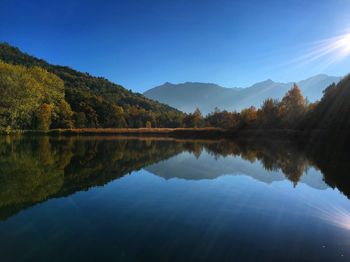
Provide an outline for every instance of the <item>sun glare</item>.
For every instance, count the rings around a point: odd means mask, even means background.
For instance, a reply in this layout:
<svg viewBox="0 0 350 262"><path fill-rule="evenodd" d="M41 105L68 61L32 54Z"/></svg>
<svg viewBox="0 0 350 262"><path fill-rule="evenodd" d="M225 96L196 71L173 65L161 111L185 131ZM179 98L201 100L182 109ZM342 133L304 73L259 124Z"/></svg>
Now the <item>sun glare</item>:
<svg viewBox="0 0 350 262"><path fill-rule="evenodd" d="M303 55L295 59L292 63L296 63L300 65L307 65L313 62L319 61L321 66L325 68L332 64L336 63L350 56L350 33L345 34L334 37L318 41L310 44L308 48Z"/></svg>
<svg viewBox="0 0 350 262"><path fill-rule="evenodd" d="M332 38L329 44L329 49L333 51L338 58L344 58L350 55L350 33L333 38L333 40Z"/></svg>
<svg viewBox="0 0 350 262"><path fill-rule="evenodd" d="M344 36L342 40L342 43L344 52L347 52L349 55L350 51L350 34L348 34Z"/></svg>

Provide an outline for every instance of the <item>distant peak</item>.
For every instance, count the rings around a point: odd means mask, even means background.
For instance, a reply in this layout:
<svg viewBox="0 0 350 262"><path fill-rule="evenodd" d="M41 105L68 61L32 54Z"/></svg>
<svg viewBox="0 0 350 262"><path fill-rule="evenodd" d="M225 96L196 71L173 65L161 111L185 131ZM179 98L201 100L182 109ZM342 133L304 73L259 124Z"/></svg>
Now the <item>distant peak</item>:
<svg viewBox="0 0 350 262"><path fill-rule="evenodd" d="M306 79L306 80L311 79L321 78L325 78L330 77L326 74L318 74L316 75L315 75Z"/></svg>
<svg viewBox="0 0 350 262"><path fill-rule="evenodd" d="M261 82L264 83L273 83L275 82L271 79L267 79L267 80Z"/></svg>
<svg viewBox="0 0 350 262"><path fill-rule="evenodd" d="M265 85L269 85L277 83L273 81L274 80L268 79L257 83L253 85L253 87L258 86Z"/></svg>
<svg viewBox="0 0 350 262"><path fill-rule="evenodd" d="M313 81L322 81L328 79L335 79L333 80L337 81L337 79L341 80L341 77L337 76L332 76L325 74L319 74L315 75L306 79L299 81L299 83L301 83Z"/></svg>

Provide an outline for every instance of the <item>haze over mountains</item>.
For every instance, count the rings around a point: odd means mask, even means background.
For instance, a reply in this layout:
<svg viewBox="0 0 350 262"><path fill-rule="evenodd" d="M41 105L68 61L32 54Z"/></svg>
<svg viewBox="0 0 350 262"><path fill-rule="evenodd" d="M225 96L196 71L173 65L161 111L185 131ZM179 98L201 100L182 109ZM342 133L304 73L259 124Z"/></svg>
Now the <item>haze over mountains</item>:
<svg viewBox="0 0 350 262"><path fill-rule="evenodd" d="M247 88L226 88L215 84L209 83L189 82L178 84L166 83L144 92L144 95L149 98L169 105L187 113L193 112L197 107L201 110L203 114L207 114L213 111L216 107L222 110L229 110L227 111L240 110L252 106L259 107L263 102L267 98L281 99L289 89L293 86L293 82L285 83L275 82L269 79L265 81L257 83ZM322 97L324 89L333 83L339 82L341 77L320 74L299 82L297 82L303 94L310 102L314 102Z"/></svg>

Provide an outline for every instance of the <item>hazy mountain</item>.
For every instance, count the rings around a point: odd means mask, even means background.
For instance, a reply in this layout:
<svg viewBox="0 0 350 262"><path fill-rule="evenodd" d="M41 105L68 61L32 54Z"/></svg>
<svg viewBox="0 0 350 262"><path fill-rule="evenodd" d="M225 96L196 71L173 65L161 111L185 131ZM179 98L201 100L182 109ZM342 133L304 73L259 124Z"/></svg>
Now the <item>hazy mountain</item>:
<svg viewBox="0 0 350 262"><path fill-rule="evenodd" d="M257 83L247 88L226 88L215 84L188 82L180 84L175 84L167 83L144 92L144 95L147 97L169 105L185 112L193 112L198 107L202 112L206 114L214 110L216 107L230 111L243 109L252 105L259 107L266 98L273 98L280 99L292 87L293 83L280 83L269 80ZM321 98L323 90L332 83L336 83L340 81L341 77L331 76L320 74L297 83L300 87L304 95L309 101L313 102Z"/></svg>

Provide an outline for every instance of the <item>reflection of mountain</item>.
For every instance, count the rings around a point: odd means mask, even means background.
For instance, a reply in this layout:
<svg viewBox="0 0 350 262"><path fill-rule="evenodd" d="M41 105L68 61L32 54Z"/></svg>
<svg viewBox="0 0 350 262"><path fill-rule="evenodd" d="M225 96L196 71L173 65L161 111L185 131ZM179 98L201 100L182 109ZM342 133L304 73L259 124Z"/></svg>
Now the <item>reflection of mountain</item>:
<svg viewBox="0 0 350 262"><path fill-rule="evenodd" d="M214 156L204 151L198 158L192 154L185 152L165 160L147 167L145 169L150 172L165 179L178 178L189 180L214 179L223 175L244 175L265 183L269 183L286 180L285 175L279 170L269 171L265 169L261 162L258 161L252 162L243 159L237 156L231 156L215 158ZM325 189L328 187L322 179L322 174L313 169L309 169L307 173L302 176L300 182L304 183L314 188L321 189Z"/></svg>
<svg viewBox="0 0 350 262"><path fill-rule="evenodd" d="M246 175L266 183L288 179L296 186L301 182L315 188L322 189L327 187L322 178L319 168L325 177L326 184L332 187L336 187L350 197L350 183L344 173L348 171L350 163L346 159L347 154L340 150L335 151L331 144L328 149L322 144L322 150L308 146L307 151L295 143L227 141L208 141L161 139L118 139L111 137L54 138L42 137L30 138L26 136L22 139L5 137L0 137L0 219L5 219L29 207L52 198L66 196L94 187L103 185L141 168L145 168L150 172L168 179L175 177L186 179L213 179L222 175ZM327 155L323 152L334 152Z"/></svg>

